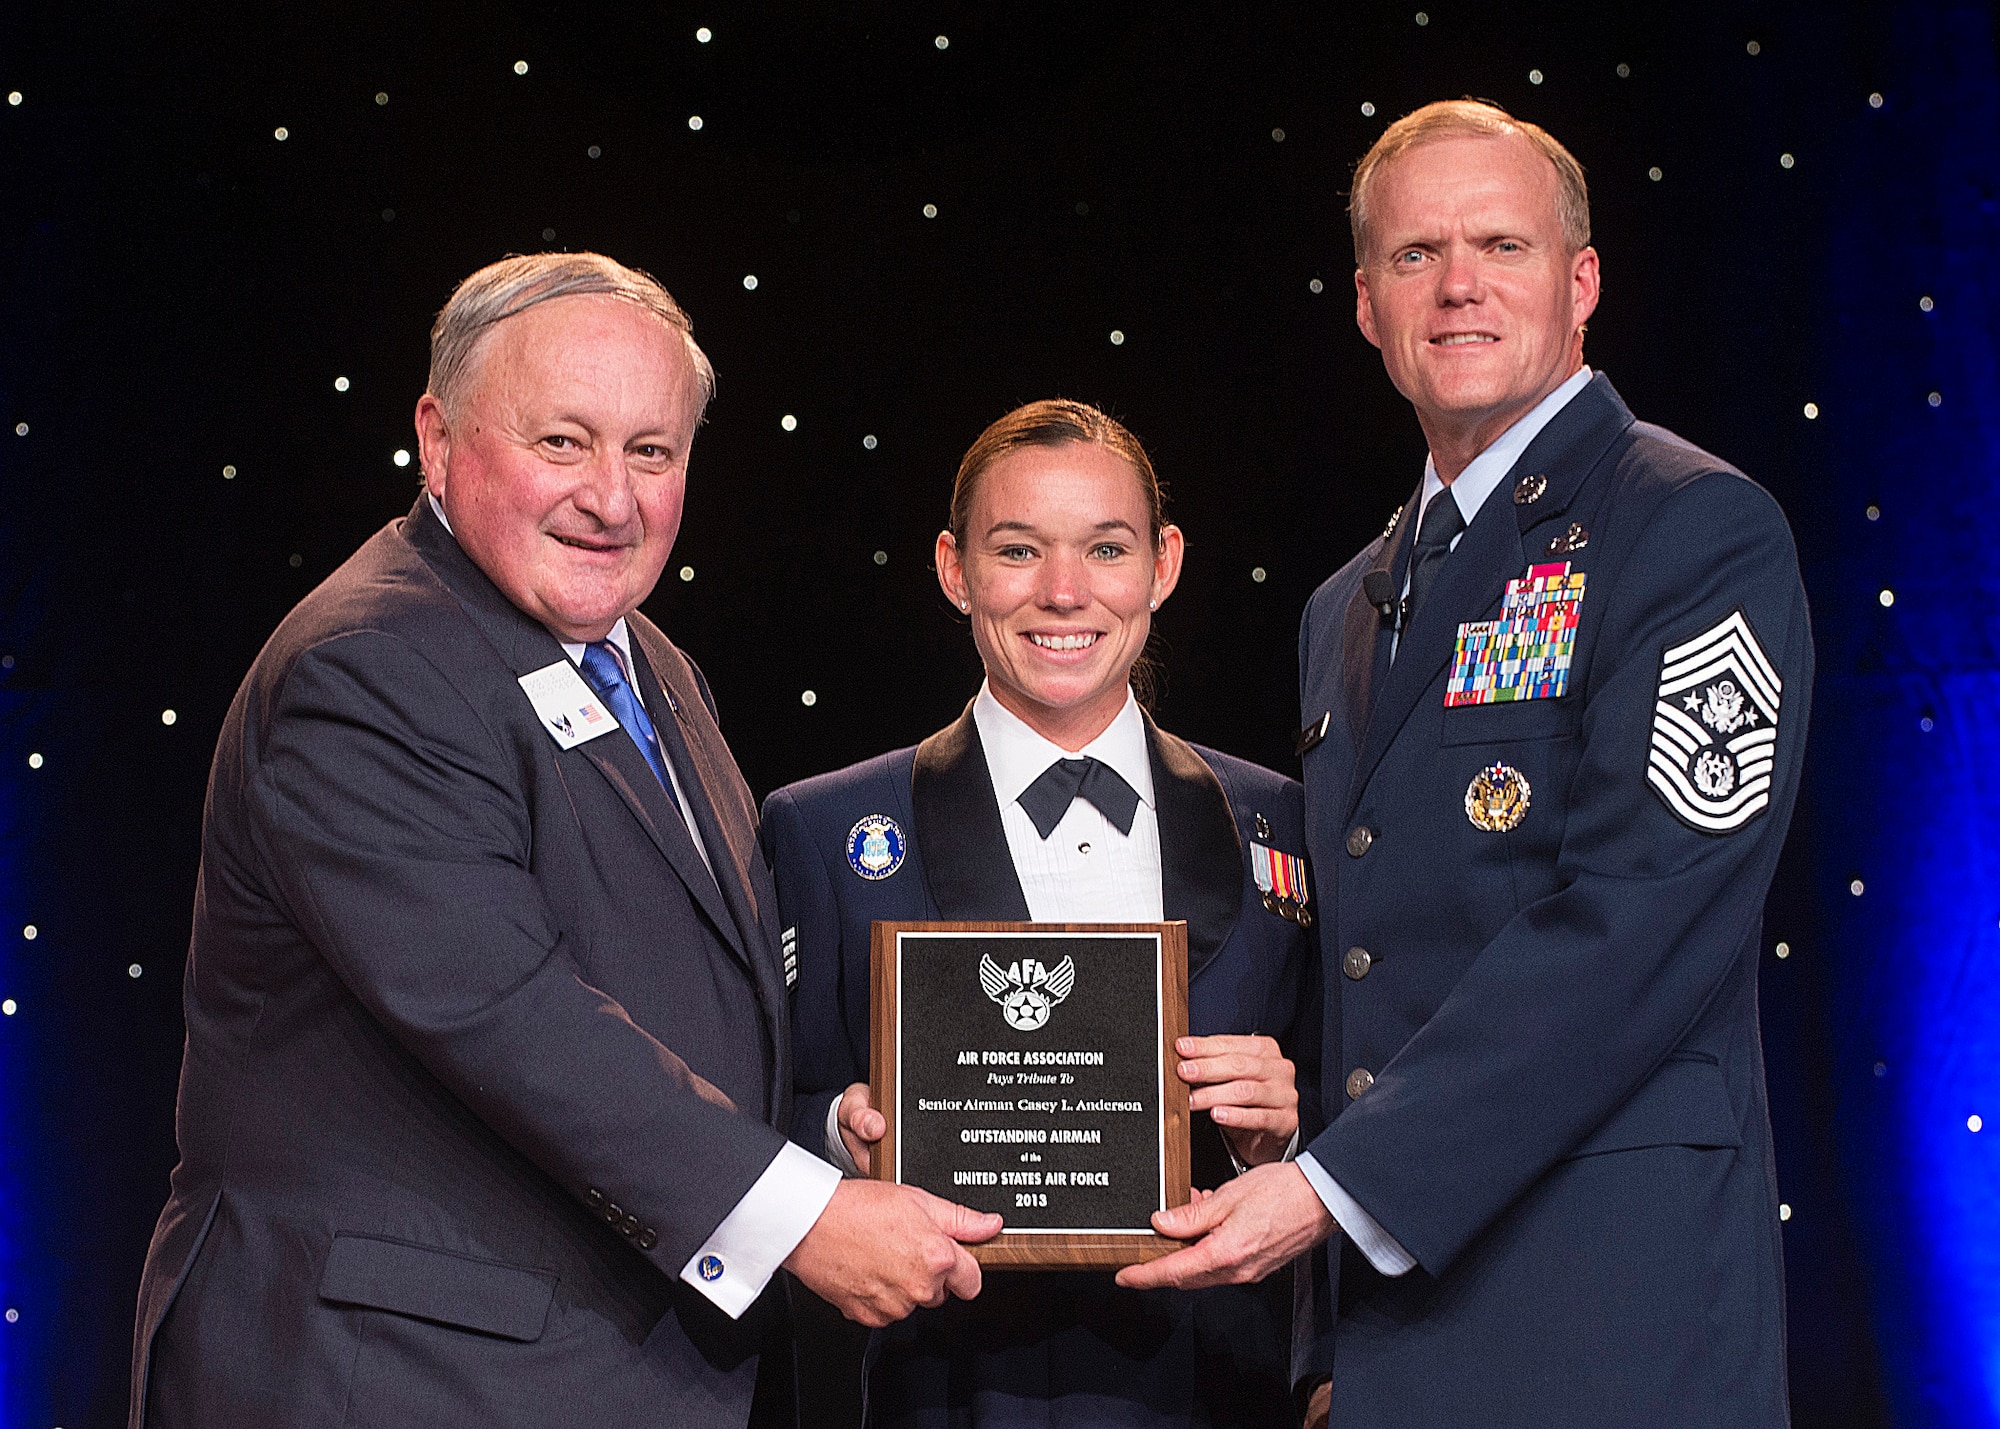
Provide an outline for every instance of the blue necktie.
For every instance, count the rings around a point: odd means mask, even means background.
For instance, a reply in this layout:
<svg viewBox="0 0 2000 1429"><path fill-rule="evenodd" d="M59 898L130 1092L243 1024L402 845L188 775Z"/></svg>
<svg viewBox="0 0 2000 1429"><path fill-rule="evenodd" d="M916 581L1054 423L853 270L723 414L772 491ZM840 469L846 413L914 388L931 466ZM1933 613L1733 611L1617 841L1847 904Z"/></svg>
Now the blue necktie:
<svg viewBox="0 0 2000 1429"><path fill-rule="evenodd" d="M1451 542L1466 530L1466 523L1455 498L1447 488L1435 496L1423 515L1416 538L1409 578L1409 590L1404 609L1403 629L1407 629L1436 579L1451 550Z"/></svg>
<svg viewBox="0 0 2000 1429"><path fill-rule="evenodd" d="M626 678L618 654L608 640L586 645L581 660L582 670L591 685L610 707L612 714L621 724L669 794L674 794L674 785L668 774L656 729Z"/></svg>

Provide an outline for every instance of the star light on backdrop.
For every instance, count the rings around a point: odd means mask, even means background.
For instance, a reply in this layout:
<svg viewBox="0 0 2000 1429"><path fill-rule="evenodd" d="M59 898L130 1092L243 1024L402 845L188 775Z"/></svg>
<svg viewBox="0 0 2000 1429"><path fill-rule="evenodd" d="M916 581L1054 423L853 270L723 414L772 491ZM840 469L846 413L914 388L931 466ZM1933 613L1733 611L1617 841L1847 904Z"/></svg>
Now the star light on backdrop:
<svg viewBox="0 0 2000 1429"><path fill-rule="evenodd" d="M1839 820L1819 832L1821 879L1846 878L1853 900L1828 899L1835 1045L1840 1049L1847 1180L1869 1225L1883 1366L1898 1423L1991 1429L2000 1423L2000 1150L1978 1134L1980 1108L2000 1104L2000 527L1992 495L2000 485L2000 283L1991 259L2000 248L2000 90L1990 6L1954 3L1899 6L1868 69L1885 80L1849 127L1821 282L1842 308L1825 455L1832 504L1867 518L1842 524L1814 617L1823 654L1814 714L1818 800ZM1947 406L1914 399L1911 388L1978 394ZM1874 1063L1866 1080L1846 1071Z"/></svg>
<svg viewBox="0 0 2000 1429"><path fill-rule="evenodd" d="M170 1164L172 1017L202 770L231 687L275 620L411 493L408 404L423 382L422 325L470 264L542 243L602 248L656 270L688 305L726 380L704 433L677 560L652 605L703 660L755 785L880 751L969 673L961 624L938 632L928 549L964 441L1012 402L1057 391L1109 402L1150 441L1193 541L1183 592L1163 619L1176 686L1168 721L1289 770L1285 746L1242 747L1282 714L1298 603L1404 494L1422 449L1351 322L1341 176L1385 121L1440 93L1488 93L1575 144L1590 170L1612 291L1590 342L1639 409L1691 432L1778 490L1799 527L1823 653L1805 834L1820 881L1773 920L1766 988L1786 1239L1794 1249L1796 1423L1868 1423L1873 1361L1839 1308L1849 1197L1865 1208L1887 1389L1901 1424L2000 1426L2000 1255L1993 1230L1996 1027L1995 745L1993 513L1894 497L1993 477L1992 233L1992 30L1975 5L1897 6L1891 46L1834 10L1800 4L1759 15L1756 38L1705 12L1566 31L1523 14L1345 7L1293 44L1282 19L1209 33L1153 12L1050 54L1043 22L886 9L823 54L816 20L776 13L744 30L650 18L635 61L531 14L460 68L388 71L337 23L308 45L263 13L231 56L286 81L282 111L220 66L92 118L93 77L53 56L11 56L5 142L56 172L81 169L42 122L139 126L89 152L144 154L146 162L33 193L17 212L58 217L77 292L155 246L212 285L83 326L122 381L161 390L158 498L127 537L106 519L43 522L0 508L0 570L52 570L43 530L106 537L104 605L65 625L79 583L28 575L23 616L0 611L0 920L25 931L0 954L0 1277L0 1422L115 1422L71 1389L116 1378L123 1287ZM90 419L56 404L32 333L3 381L24 491L124 489L116 473L61 464ZM151 1123L123 1139L129 1166L68 1142L80 1048L132 1088L87 1104ZM1659 335L1702 314L1677 281L1725 282L1699 245L1739 238L1718 216L1757 236L1728 266L1775 279L1689 338ZM181 324L214 301L229 319L195 356L117 366L118 337ZM112 807L146 856L108 886L79 808ZM1829 220L1843 233L1811 306L1783 306ZM863 602L872 643L924 665L915 681L838 643ZM59 649L100 650L108 632L131 652L109 688ZM1837 324L1819 345L1758 337L1771 312ZM1836 989L1818 1042L1786 1033L1821 982ZM766 629L749 600L783 577L798 608ZM1799 1063L1831 1043L1838 1117ZM82 1183L108 1198L85 1233L60 1191ZM46 240L27 240L24 288L60 262ZM143 934L87 916L113 902ZM60 1344L112 1347L82 1369ZM118 986L134 1010L103 1021Z"/></svg>

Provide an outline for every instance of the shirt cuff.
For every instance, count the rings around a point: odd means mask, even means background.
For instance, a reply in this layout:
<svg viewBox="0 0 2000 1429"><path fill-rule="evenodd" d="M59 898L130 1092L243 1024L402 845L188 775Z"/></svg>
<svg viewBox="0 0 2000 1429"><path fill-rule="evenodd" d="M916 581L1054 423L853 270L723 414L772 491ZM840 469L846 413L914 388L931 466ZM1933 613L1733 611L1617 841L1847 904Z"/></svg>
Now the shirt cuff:
<svg viewBox="0 0 2000 1429"><path fill-rule="evenodd" d="M848 1150L840 1131L838 1115L842 1097L836 1096L830 1105L825 1124L825 1135L826 1158L845 1176L859 1177L863 1174Z"/></svg>
<svg viewBox="0 0 2000 1429"><path fill-rule="evenodd" d="M1234 1168L1235 1174L1239 1176L1246 1174L1250 1167L1241 1158L1227 1135L1223 1134L1221 1138ZM1296 1127L1278 1164L1293 1161L1298 1155L1300 1144L1300 1130Z"/></svg>
<svg viewBox="0 0 2000 1429"><path fill-rule="evenodd" d="M1377 1271L1388 1277L1400 1276L1415 1268L1417 1261L1356 1201L1324 1170L1309 1151L1297 1156L1296 1163L1335 1220Z"/></svg>
<svg viewBox="0 0 2000 1429"><path fill-rule="evenodd" d="M680 1277L732 1318L739 1318L755 1301L778 1268L802 1240L828 1204L841 1179L838 1170L789 1141L681 1271Z"/></svg>

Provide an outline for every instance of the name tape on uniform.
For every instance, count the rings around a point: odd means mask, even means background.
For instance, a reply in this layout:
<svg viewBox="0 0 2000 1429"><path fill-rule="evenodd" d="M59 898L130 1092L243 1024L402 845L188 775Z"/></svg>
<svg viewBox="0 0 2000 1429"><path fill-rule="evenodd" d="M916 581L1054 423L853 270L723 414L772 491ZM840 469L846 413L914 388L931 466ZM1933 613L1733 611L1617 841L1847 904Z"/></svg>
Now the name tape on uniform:
<svg viewBox="0 0 2000 1429"><path fill-rule="evenodd" d="M1456 648L1447 684L1446 708L1559 697L1566 691L1587 573L1571 571L1569 562L1531 566L1526 576L1507 583L1501 616L1494 620L1462 623L1458 629Z"/></svg>
<svg viewBox="0 0 2000 1429"><path fill-rule="evenodd" d="M575 665L565 658L517 679L542 722L560 748L567 750L621 727L598 694L583 680Z"/></svg>

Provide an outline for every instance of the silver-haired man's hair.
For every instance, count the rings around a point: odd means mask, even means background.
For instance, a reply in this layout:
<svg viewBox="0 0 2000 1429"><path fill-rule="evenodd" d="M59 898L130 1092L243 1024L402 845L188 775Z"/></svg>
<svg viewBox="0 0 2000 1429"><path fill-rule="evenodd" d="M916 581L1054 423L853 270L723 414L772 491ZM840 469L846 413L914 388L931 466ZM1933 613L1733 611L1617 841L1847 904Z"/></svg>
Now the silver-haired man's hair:
<svg viewBox="0 0 2000 1429"><path fill-rule="evenodd" d="M438 315L432 330L428 391L450 412L455 411L473 354L482 338L496 325L540 303L567 296L602 294L627 300L658 317L680 334L696 376L697 423L715 392L716 378L712 364L695 342L689 316L654 277L597 253L516 254L484 267L462 281Z"/></svg>

